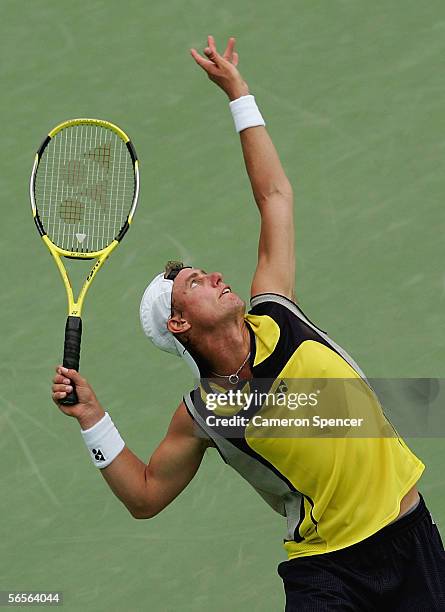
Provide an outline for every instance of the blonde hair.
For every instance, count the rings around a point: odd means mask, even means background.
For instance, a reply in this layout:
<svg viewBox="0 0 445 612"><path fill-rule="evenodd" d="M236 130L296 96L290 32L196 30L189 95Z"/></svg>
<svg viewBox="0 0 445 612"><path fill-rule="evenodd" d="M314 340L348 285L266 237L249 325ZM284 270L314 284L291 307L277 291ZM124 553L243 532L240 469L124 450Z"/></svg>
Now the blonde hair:
<svg viewBox="0 0 445 612"><path fill-rule="evenodd" d="M185 267L183 261L171 260L166 263L164 271L164 279L174 280L179 272L181 270Z"/></svg>

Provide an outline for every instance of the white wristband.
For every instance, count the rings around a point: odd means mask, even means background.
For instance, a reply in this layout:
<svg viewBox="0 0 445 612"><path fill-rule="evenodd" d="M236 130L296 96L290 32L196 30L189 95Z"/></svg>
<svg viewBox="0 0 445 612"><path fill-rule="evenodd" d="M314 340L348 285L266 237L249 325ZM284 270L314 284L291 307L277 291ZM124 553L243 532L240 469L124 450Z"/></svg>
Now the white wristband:
<svg viewBox="0 0 445 612"><path fill-rule="evenodd" d="M250 127L265 126L265 122L258 108L253 95L246 95L234 100L229 103L230 109L234 120L236 131L239 132Z"/></svg>
<svg viewBox="0 0 445 612"><path fill-rule="evenodd" d="M102 469L108 466L124 448L125 444L113 422L109 414L106 412L103 418L92 427L86 430L81 430L82 437L90 453L90 455L95 466Z"/></svg>

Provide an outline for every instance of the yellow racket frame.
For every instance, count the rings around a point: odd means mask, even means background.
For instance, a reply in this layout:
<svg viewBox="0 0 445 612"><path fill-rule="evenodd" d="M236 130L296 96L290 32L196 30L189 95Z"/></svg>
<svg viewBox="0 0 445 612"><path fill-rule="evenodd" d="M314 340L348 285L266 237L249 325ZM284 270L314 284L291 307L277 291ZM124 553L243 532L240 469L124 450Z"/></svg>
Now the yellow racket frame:
<svg viewBox="0 0 445 612"><path fill-rule="evenodd" d="M100 251L82 254L69 252L62 249L53 244L46 234L41 237L54 259L64 283L68 302L68 316L80 317L85 296L96 274L114 249L118 246L119 240L114 240L104 249ZM63 263L60 257L65 257L79 259L97 259L85 280L77 299L75 300L70 279Z"/></svg>
<svg viewBox="0 0 445 612"><path fill-rule="evenodd" d="M30 197L33 216L41 237L54 259L63 281L66 292L68 304L68 316L80 317L85 296L95 276L111 253L119 245L120 239L116 238L106 247L100 251L83 253L64 250L56 245L50 240L40 222L35 201L34 192L35 178L41 156L51 138L65 128L83 124L95 125L109 129L116 133L129 147L134 162L135 182L135 191L132 205L127 220L128 225L125 230L131 225L137 204L139 192L139 163L129 137L123 130L111 122L99 119L77 118L60 123L50 131L36 154L30 181ZM77 300L75 300L70 279L61 258L66 257L72 259L96 259L80 291Z"/></svg>

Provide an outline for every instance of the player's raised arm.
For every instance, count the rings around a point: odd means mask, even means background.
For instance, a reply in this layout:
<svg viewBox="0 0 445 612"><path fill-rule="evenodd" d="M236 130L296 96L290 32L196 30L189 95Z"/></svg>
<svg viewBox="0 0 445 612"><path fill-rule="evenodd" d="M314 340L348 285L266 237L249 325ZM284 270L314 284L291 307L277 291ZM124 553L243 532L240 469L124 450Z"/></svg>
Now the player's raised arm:
<svg viewBox="0 0 445 612"><path fill-rule="evenodd" d="M134 517L140 519L153 517L166 507L189 483L197 471L207 445L206 440L195 436L193 422L182 402L173 416L166 435L153 454L147 466L124 443L109 416L100 405L92 389L85 379L73 370L67 370L59 367L53 381L53 399L62 412L77 419L81 427L83 436L94 464L99 467L103 476L114 493L124 504ZM76 384L79 403L73 406L64 406L59 403L72 389L72 381Z"/></svg>
<svg viewBox="0 0 445 612"><path fill-rule="evenodd" d="M241 141L244 158L254 197L261 215L261 227L258 252L258 262L251 288L251 295L268 292L277 293L295 300L295 259L293 213L293 192L282 166L275 148L265 128L261 116L256 108L254 99L249 96L249 88L237 69L238 55L234 50L235 38L229 39L225 52L221 55L217 52L213 36L208 36L208 45L204 50L205 57L201 56L195 49L191 49L191 53L196 62L219 87L228 95Z"/></svg>

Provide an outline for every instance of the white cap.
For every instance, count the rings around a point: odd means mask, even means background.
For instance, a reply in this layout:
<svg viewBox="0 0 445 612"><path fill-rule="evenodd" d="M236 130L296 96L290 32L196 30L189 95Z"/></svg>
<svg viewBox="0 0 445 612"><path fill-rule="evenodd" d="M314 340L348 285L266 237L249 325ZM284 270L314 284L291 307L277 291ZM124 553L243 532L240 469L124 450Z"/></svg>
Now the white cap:
<svg viewBox="0 0 445 612"><path fill-rule="evenodd" d="M173 285L173 281L169 279L165 279L163 273L160 273L152 280L145 290L140 305L140 319L143 330L146 336L152 341L154 345L162 350L183 358L192 370L194 377L200 379L199 369L195 361L191 355L187 350L175 337L168 329L167 324L171 314L171 300Z"/></svg>

